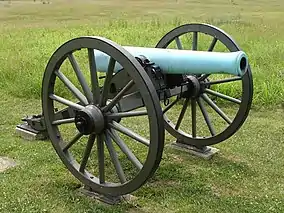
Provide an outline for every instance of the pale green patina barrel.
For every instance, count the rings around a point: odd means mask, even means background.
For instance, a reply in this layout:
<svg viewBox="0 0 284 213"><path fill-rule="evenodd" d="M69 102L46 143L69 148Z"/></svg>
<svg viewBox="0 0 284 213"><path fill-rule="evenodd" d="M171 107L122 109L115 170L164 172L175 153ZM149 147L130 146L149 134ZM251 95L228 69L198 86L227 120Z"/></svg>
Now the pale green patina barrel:
<svg viewBox="0 0 284 213"><path fill-rule="evenodd" d="M237 76L242 76L247 69L248 65L248 58L246 54L242 51L232 52L213 52L201 51L181 50L173 49L151 48L140 47L124 46L127 51L135 57L142 55L160 67L164 73L171 74L215 74L222 73L231 74ZM109 56L99 51L95 50L95 57L97 68L100 72L106 72L108 67ZM116 63L115 72L116 72L122 69L120 64Z"/></svg>

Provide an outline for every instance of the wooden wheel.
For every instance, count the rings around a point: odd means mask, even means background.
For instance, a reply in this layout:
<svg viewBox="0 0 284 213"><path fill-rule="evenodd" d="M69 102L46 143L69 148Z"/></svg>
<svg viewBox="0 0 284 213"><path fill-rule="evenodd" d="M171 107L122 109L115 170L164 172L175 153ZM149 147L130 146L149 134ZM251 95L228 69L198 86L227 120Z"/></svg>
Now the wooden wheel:
<svg viewBox="0 0 284 213"><path fill-rule="evenodd" d="M164 118L166 130L178 140L178 142L200 147L215 144L225 140L231 136L242 126L248 115L251 106L253 95L253 81L250 67L249 65L246 73L241 77L232 76L223 74L221 75L192 75L188 76L194 84L193 86L197 95L185 98L178 95L170 104L164 108ZM207 51L232 52L241 50L232 38L222 30L210 25L204 24L187 24L176 28L169 32L160 40L156 46L158 48L172 48Z"/></svg>
<svg viewBox="0 0 284 213"><path fill-rule="evenodd" d="M44 74L42 86L42 104L44 117L49 136L58 155L68 169L80 182L101 194L116 196L129 193L141 187L154 173L158 167L162 156L164 140L164 128L161 107L154 86L146 73L134 57L117 44L107 39L99 37L81 37L70 40L57 49L50 59ZM124 68L120 72L126 72L129 80L125 86L118 91L110 98L109 93L116 63L120 64ZM144 103L143 110L137 111L135 106L130 110L124 111L120 106L121 100L126 99L125 94L134 87L138 88L136 92ZM108 72L100 73L96 68L99 61L96 62L95 51L101 51L109 56Z"/></svg>

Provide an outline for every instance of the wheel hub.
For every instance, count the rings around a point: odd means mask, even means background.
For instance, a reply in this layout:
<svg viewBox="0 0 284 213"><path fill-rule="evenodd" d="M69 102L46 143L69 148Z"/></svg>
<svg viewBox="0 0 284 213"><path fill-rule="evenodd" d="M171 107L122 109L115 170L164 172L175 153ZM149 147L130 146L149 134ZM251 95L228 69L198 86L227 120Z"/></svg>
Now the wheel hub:
<svg viewBox="0 0 284 213"><path fill-rule="evenodd" d="M80 133L85 134L83 135L88 135L92 133L96 133L97 134L101 132L104 128L105 124L104 119L104 117L100 109L97 107L93 105L88 105L82 110L77 112L75 116L75 124Z"/></svg>
<svg viewBox="0 0 284 213"><path fill-rule="evenodd" d="M187 78L187 85L188 89L184 94L183 92L183 97L186 98L195 98L199 96L201 89L200 84L198 80L195 76L188 75Z"/></svg>

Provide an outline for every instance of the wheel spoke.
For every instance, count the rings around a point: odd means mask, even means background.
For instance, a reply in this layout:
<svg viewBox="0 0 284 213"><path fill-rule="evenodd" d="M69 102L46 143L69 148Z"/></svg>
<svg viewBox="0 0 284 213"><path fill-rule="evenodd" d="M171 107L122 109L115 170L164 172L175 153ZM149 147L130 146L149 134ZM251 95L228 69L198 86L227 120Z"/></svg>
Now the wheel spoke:
<svg viewBox="0 0 284 213"><path fill-rule="evenodd" d="M55 73L58 77L72 93L77 97L79 101L85 105L88 105L88 101L85 96L81 93L79 89L77 89L73 83L61 72L58 70L59 71L55 71Z"/></svg>
<svg viewBox="0 0 284 213"><path fill-rule="evenodd" d="M179 37L176 37L175 40L176 44L178 49L182 50L183 48Z"/></svg>
<svg viewBox="0 0 284 213"><path fill-rule="evenodd" d="M200 98L199 99L198 97L197 102L202 113L206 123L212 136L216 135L215 129L214 128L211 122L206 109Z"/></svg>
<svg viewBox="0 0 284 213"><path fill-rule="evenodd" d="M92 90L93 96L93 102L94 104L98 104L99 103L100 93L98 79L97 73L96 64L95 58L94 51L93 49L88 49L89 64L91 77Z"/></svg>
<svg viewBox="0 0 284 213"><path fill-rule="evenodd" d="M116 152L113 146L110 136L107 133L105 136L106 145L109 152L109 153L111 160L114 165L116 172L119 178L121 183L125 183L126 182L126 178L123 170L119 160Z"/></svg>
<svg viewBox="0 0 284 213"><path fill-rule="evenodd" d="M109 123L109 126L114 129L122 133L139 142L147 146L151 145L150 144L149 140L148 140L141 136L129 129L114 121L111 123Z"/></svg>
<svg viewBox="0 0 284 213"><path fill-rule="evenodd" d="M83 173L86 167L91 151L93 147L96 136L95 134L91 134L89 137L86 148L84 152L84 153L80 167L79 171Z"/></svg>
<svg viewBox="0 0 284 213"><path fill-rule="evenodd" d="M63 152L66 152L69 148L73 147L71 146L73 145L84 135L82 133L78 133L63 149L62 148Z"/></svg>
<svg viewBox="0 0 284 213"><path fill-rule="evenodd" d="M192 50L197 50L198 36L198 32L193 32L192 48Z"/></svg>
<svg viewBox="0 0 284 213"><path fill-rule="evenodd" d="M122 140L116 132L112 130L112 131L107 130L107 132L111 137L113 140L119 147L122 151L132 163L138 170L141 170L143 166L141 163L128 147Z"/></svg>
<svg viewBox="0 0 284 213"><path fill-rule="evenodd" d="M134 81L132 80L130 81L129 81L127 85L114 97L108 105L102 108L102 111L105 112L106 112L112 109L118 102L123 96L125 92L126 92L134 85Z"/></svg>
<svg viewBox="0 0 284 213"><path fill-rule="evenodd" d="M101 184L104 183L105 183L105 162L104 158L105 160L104 151L104 144L103 135L98 135L97 140L97 153L98 157L99 173L99 180Z"/></svg>
<svg viewBox="0 0 284 213"><path fill-rule="evenodd" d="M219 84L231 82L236 81L242 80L242 77L232 77L234 78L230 78L218 80L205 82L202 82L202 84L206 85L210 85Z"/></svg>
<svg viewBox="0 0 284 213"><path fill-rule="evenodd" d="M208 49L209 52L212 52L218 40L216 37L214 37Z"/></svg>
<svg viewBox="0 0 284 213"><path fill-rule="evenodd" d="M56 120L51 123L54 125L58 125L71 123L75 122L75 118L67 118L69 119L64 119Z"/></svg>
<svg viewBox="0 0 284 213"><path fill-rule="evenodd" d="M190 100L191 99L187 98L184 103L180 114L178 118L178 120L175 127L176 130L179 129L181 123L183 118L188 106L188 104Z"/></svg>
<svg viewBox="0 0 284 213"><path fill-rule="evenodd" d="M205 89L206 94L207 93L221 98L235 103L237 104L241 104L241 100L234 98L218 92L208 89Z"/></svg>
<svg viewBox="0 0 284 213"><path fill-rule="evenodd" d="M148 114L147 111L133 111L129 112L124 112L114 113L107 115L106 114L106 118L111 120L116 119L118 119L126 117L130 117L143 116Z"/></svg>
<svg viewBox="0 0 284 213"><path fill-rule="evenodd" d="M68 55L68 58L72 66L74 71L75 71L77 78L79 82L80 83L86 97L89 103L91 103L93 102L92 93L89 87L79 66L73 54L72 53Z"/></svg>
<svg viewBox="0 0 284 213"><path fill-rule="evenodd" d="M76 110L80 110L84 109L84 106L78 104L63 98L54 94L50 94L49 97L51 99L58 102L70 107L76 109Z"/></svg>
<svg viewBox="0 0 284 213"><path fill-rule="evenodd" d="M218 39L214 37L208 49L208 52L212 52L213 51L216 44L218 40ZM199 81L203 81L204 80L210 76L210 74L206 74L202 75L199 79Z"/></svg>
<svg viewBox="0 0 284 213"><path fill-rule="evenodd" d="M198 78L199 82L204 80L210 76L210 74L206 74L202 75L202 76ZM202 83L203 83L203 82L202 81Z"/></svg>
<svg viewBox="0 0 284 213"><path fill-rule="evenodd" d="M224 112L205 94L202 94L201 96L205 102L206 101L221 117L226 121L229 125L232 123L232 122Z"/></svg>
<svg viewBox="0 0 284 213"><path fill-rule="evenodd" d="M192 122L192 137L195 138L196 138L196 100L192 99L194 100L191 100L191 106Z"/></svg>
<svg viewBox="0 0 284 213"><path fill-rule="evenodd" d="M113 74L115 65L115 61L111 56L110 58L108 68L104 83L102 94L100 101L100 106L105 106L105 105L107 101L109 88L110 88L110 84Z"/></svg>
<svg viewBox="0 0 284 213"><path fill-rule="evenodd" d="M176 99L177 100L175 100L171 103L163 110L163 115L165 113L173 107L179 100L178 96Z"/></svg>

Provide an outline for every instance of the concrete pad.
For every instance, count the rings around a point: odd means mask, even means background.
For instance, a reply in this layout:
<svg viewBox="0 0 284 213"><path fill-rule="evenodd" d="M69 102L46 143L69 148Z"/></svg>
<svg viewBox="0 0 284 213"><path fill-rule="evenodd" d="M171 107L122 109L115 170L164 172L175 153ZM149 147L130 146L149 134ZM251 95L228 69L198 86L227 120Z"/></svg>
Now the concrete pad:
<svg viewBox="0 0 284 213"><path fill-rule="evenodd" d="M134 196L129 194L121 196L114 197L110 196L102 195L97 193L93 191L87 187L86 187L79 188L78 192L84 195L92 198L100 202L101 203L109 205L114 205L118 204L122 202L126 202L127 203L136 199L138 198Z"/></svg>
<svg viewBox="0 0 284 213"><path fill-rule="evenodd" d="M3 172L8 169L12 167L16 166L16 164L13 160L6 157L0 157L0 172Z"/></svg>
<svg viewBox="0 0 284 213"><path fill-rule="evenodd" d="M196 147L181 143L173 142L175 143L170 144L170 148L171 147L175 149L186 152L197 157L199 157L208 160L212 158L218 151L219 153L219 149L213 147L207 146L202 149L200 149L196 148Z"/></svg>
<svg viewBox="0 0 284 213"><path fill-rule="evenodd" d="M17 125L16 129L15 130L16 135L17 135L26 140L31 141L43 140L47 140L49 138L46 135L41 132L31 129L28 125L24 124L20 124L22 125Z"/></svg>

